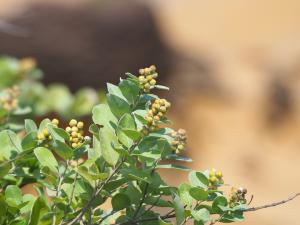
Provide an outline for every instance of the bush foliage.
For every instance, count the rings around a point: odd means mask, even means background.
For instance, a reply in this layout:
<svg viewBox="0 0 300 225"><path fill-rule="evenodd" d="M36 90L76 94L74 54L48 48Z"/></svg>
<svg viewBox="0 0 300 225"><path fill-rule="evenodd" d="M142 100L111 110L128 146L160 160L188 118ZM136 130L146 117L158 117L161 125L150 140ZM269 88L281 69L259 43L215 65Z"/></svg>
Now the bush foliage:
<svg viewBox="0 0 300 225"><path fill-rule="evenodd" d="M0 224L4 225L93 224L112 224L127 225L131 224L150 225L180 225L191 219L197 225L243 221L243 211L247 209L246 190L242 188L232 190L228 197L222 190L224 183L222 173L213 169L209 171L191 171L177 163L182 161L191 162L190 158L183 156L187 138L184 129L176 131L171 128L167 113L172 104L152 93L153 89L169 90L166 86L156 85L157 72L155 66L139 70L138 76L127 73L127 78L120 79L119 85L107 84L106 102L94 107L92 111L93 124L88 127L82 122L72 119L67 127L62 127L57 119L44 119L38 126L32 119L25 119L24 132L16 134L9 125L9 116L23 109L13 103L17 96L18 89L9 89L1 105L2 125L0 135ZM158 173L158 169L172 169L188 171L189 183L184 183L176 187L168 185ZM28 184L34 184L37 195L23 194L22 187ZM102 204L110 202L111 207L105 208ZM4 106L12 103L12 107Z"/></svg>

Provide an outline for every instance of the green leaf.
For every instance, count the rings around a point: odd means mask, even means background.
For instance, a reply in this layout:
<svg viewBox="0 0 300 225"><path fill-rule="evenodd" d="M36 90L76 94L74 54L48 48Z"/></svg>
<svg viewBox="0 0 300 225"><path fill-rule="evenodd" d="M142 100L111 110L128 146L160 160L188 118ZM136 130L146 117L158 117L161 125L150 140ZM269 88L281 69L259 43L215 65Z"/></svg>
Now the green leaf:
<svg viewBox="0 0 300 225"><path fill-rule="evenodd" d="M191 171L189 175L189 180L194 186L198 186L203 188L207 188L209 183L209 181L207 177L204 173L201 172Z"/></svg>
<svg viewBox="0 0 300 225"><path fill-rule="evenodd" d="M32 209L30 214L30 218L28 224L29 225L39 225L40 218L42 210L47 207L46 206L46 205L43 198L42 197L38 197L35 201Z"/></svg>
<svg viewBox="0 0 300 225"><path fill-rule="evenodd" d="M243 222L244 220L243 212L239 211L234 211L236 212L231 212L229 215L228 213L223 216L220 220L220 222L225 223L239 222Z"/></svg>
<svg viewBox="0 0 300 225"><path fill-rule="evenodd" d="M114 211L118 211L131 206L130 198L125 194L121 193L119 193L114 196L113 195L112 202L112 206L114 210Z"/></svg>
<svg viewBox="0 0 300 225"><path fill-rule="evenodd" d="M0 132L0 144L1 148L0 155L0 161L7 160L5 159L10 159L14 156L19 152L21 152L21 145L19 137L13 132L8 130L5 130Z"/></svg>
<svg viewBox="0 0 300 225"><path fill-rule="evenodd" d="M120 88L117 86L113 84L109 83L107 83L107 87L108 93L116 96L126 101L127 101L127 100L123 94Z"/></svg>
<svg viewBox="0 0 300 225"><path fill-rule="evenodd" d="M134 130L136 127L134 119L131 115L126 113L126 114L123 115L119 121L117 129L117 135L120 142L124 145L129 148L133 143L132 139L127 136L123 131L123 129L127 128L128 129Z"/></svg>
<svg viewBox="0 0 300 225"><path fill-rule="evenodd" d="M110 164L111 165L115 165L117 162L119 158L119 154L116 152L112 146L112 143L116 143L118 142L117 138L115 134L115 131L112 125L117 123L117 120L110 110L110 108L105 104L102 104L95 106L92 113L93 113L93 120L96 124L101 125L104 127L99 130L99 140L101 141L97 141L94 137L94 143L98 145L99 149L99 151L95 151L98 149L93 149L95 150L92 155L95 157L98 157L103 156L106 162Z"/></svg>
<svg viewBox="0 0 300 225"><path fill-rule="evenodd" d="M24 151L32 149L36 147L38 143L37 138L37 132L35 131L31 131L33 132L28 133L23 139L21 143L22 147L22 148Z"/></svg>
<svg viewBox="0 0 300 225"><path fill-rule="evenodd" d="M199 209L201 210L195 211L197 210L192 210L191 213L193 217L196 221L200 221L204 223L203 224L209 221L210 219L210 213L207 209L203 208Z"/></svg>
<svg viewBox="0 0 300 225"><path fill-rule="evenodd" d="M122 80L119 85L119 87L122 92L122 93L128 101L131 104L135 103L135 102L139 95L139 86L135 83L131 81L126 79L127 80Z"/></svg>
<svg viewBox="0 0 300 225"><path fill-rule="evenodd" d="M58 140L54 141L53 144L54 150L62 159L67 160L71 159L73 155L73 149L70 147L65 143Z"/></svg>
<svg viewBox="0 0 300 225"><path fill-rule="evenodd" d="M47 118L43 120L42 120L39 126L38 133L42 133L45 128L48 128L48 124L52 124L50 120Z"/></svg>
<svg viewBox="0 0 300 225"><path fill-rule="evenodd" d="M91 124L89 128L89 132L95 136L99 139L99 127L95 124Z"/></svg>
<svg viewBox="0 0 300 225"><path fill-rule="evenodd" d="M65 129L58 128L53 126L50 131L50 133L52 129L54 133L55 132L56 135L54 136L59 136L60 138L58 140L60 139L61 141L64 140L69 141L70 137L69 133L64 130ZM54 138L55 140L55 137Z"/></svg>
<svg viewBox="0 0 300 225"><path fill-rule="evenodd" d="M179 195L183 203L188 206L191 206L193 202L193 199L190 195L189 191L191 188L191 186L187 184L184 183L182 184L178 187Z"/></svg>
<svg viewBox="0 0 300 225"><path fill-rule="evenodd" d="M22 214L30 212L30 211L32 208L36 199L37 198L30 194L26 194L24 195L23 196L23 202L27 202L27 204L20 209L22 210L20 210Z"/></svg>
<svg viewBox="0 0 300 225"><path fill-rule="evenodd" d="M155 168L160 169L173 169L185 171L190 171L190 169L184 166L173 164L167 164L163 165L159 165Z"/></svg>
<svg viewBox="0 0 300 225"><path fill-rule="evenodd" d="M58 128L55 128L53 124L51 123L50 122L47 126L48 129L53 139L54 140L58 140L62 142L64 142L66 137L67 140L69 140L69 133L68 135L65 131L65 135L62 131L63 131L62 129ZM54 130L56 129L60 129L61 130Z"/></svg>
<svg viewBox="0 0 300 225"><path fill-rule="evenodd" d="M149 205L154 205L160 207L172 207L172 203L168 201L164 200L160 198L162 196L150 196L146 197L144 202Z"/></svg>
<svg viewBox="0 0 300 225"><path fill-rule="evenodd" d="M37 147L39 148L34 149L34 153L36 156L42 167L47 167L53 172L56 174L58 173L58 164L56 160L51 151L46 148L42 147Z"/></svg>
<svg viewBox="0 0 300 225"><path fill-rule="evenodd" d="M141 136L140 132L136 131L137 130L127 129L123 129L123 132L130 138L135 141L139 140L141 137Z"/></svg>
<svg viewBox="0 0 300 225"><path fill-rule="evenodd" d="M218 198L217 196L213 202L212 207L213 212L216 213L218 213L220 214L224 211L218 206L225 206L223 207L227 206L228 203L226 198L223 196L218 196Z"/></svg>
<svg viewBox="0 0 300 225"><path fill-rule="evenodd" d="M29 119L25 119L25 129L26 133L29 133L33 131L37 131L38 127L37 129L37 126L33 120Z"/></svg>
<svg viewBox="0 0 300 225"><path fill-rule="evenodd" d="M177 225L181 225L182 223L185 219L185 214L184 205L181 201L179 196L177 195L175 195L173 202L173 206L175 211L176 219L176 223Z"/></svg>
<svg viewBox="0 0 300 225"><path fill-rule="evenodd" d="M22 192L20 188L18 186L14 185L8 185L5 191L5 196L7 204L13 207L16 207L21 204L23 199L22 196Z"/></svg>
<svg viewBox="0 0 300 225"><path fill-rule="evenodd" d="M1 224L5 224L4 221L6 218L7 210L8 206L5 200L5 196L4 195L0 195L0 210L1 208L0 213L0 222Z"/></svg>
<svg viewBox="0 0 300 225"><path fill-rule="evenodd" d="M137 168L132 167L132 168L121 169L120 172L126 177L130 179L136 180L143 181L147 183L151 183L151 180L149 174L144 171Z"/></svg>
<svg viewBox="0 0 300 225"><path fill-rule="evenodd" d="M159 225L172 225L172 223L171 222L167 222L163 220L159 217Z"/></svg>
<svg viewBox="0 0 300 225"><path fill-rule="evenodd" d="M196 187L192 187L189 191L190 195L195 199L198 201L203 201L207 200L208 196L208 192L202 189L203 188Z"/></svg>
<svg viewBox="0 0 300 225"><path fill-rule="evenodd" d="M193 161L192 159L188 157L182 156L175 154L170 154L172 155L167 155L165 158L167 159L181 161L187 162L191 162Z"/></svg>
<svg viewBox="0 0 300 225"><path fill-rule="evenodd" d="M111 111L116 117L120 118L126 113L130 113L130 107L128 103L128 102L121 98L117 96L112 94L108 94L107 97L107 102L109 106Z"/></svg>
<svg viewBox="0 0 300 225"><path fill-rule="evenodd" d="M0 178L2 178L9 173L10 169L11 168L10 163L4 162L2 163L0 163Z"/></svg>
<svg viewBox="0 0 300 225"><path fill-rule="evenodd" d="M137 76L134 75L128 72L127 72L124 74L131 78L137 81L138 81L138 80Z"/></svg>

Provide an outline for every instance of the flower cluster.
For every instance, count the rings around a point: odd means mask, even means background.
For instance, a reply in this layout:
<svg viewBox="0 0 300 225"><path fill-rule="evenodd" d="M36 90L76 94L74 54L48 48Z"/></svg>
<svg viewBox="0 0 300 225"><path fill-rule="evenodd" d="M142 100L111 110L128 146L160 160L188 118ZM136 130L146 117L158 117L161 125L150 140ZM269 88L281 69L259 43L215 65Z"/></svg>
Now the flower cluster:
<svg viewBox="0 0 300 225"><path fill-rule="evenodd" d="M247 189L241 187L239 188L232 188L229 202L229 207L233 208L234 207L237 205L242 204L246 204L247 202L246 198L247 190Z"/></svg>
<svg viewBox="0 0 300 225"><path fill-rule="evenodd" d="M71 119L73 120L70 120L69 125L65 130L70 134L70 146L71 144L72 148L76 148L80 146L83 142L84 141L83 132L84 123L80 121L78 123L75 119Z"/></svg>
<svg viewBox="0 0 300 225"><path fill-rule="evenodd" d="M211 171L210 169L209 176L209 188L214 190L218 188L220 186L224 184L223 177L223 175L221 171L216 171L216 169L212 169Z"/></svg>
<svg viewBox="0 0 300 225"><path fill-rule="evenodd" d="M151 108L148 112L145 118L146 118L148 124L148 128L152 131L156 130L158 128L159 122L164 117L171 105L166 99L156 99L152 105L151 104Z"/></svg>
<svg viewBox="0 0 300 225"><path fill-rule="evenodd" d="M41 131L43 132L38 133L38 135L37 136L40 141L43 141L48 140L48 141L52 140L52 137L48 129L49 128L45 128ZM58 127L59 121L59 120L54 118L51 122L52 123L54 127Z"/></svg>
<svg viewBox="0 0 300 225"><path fill-rule="evenodd" d="M156 71L156 67L153 65L151 65L151 66L147 68L141 69L139 71L140 76L138 77L140 85L140 88L146 93L147 93L152 89L153 89L156 83L155 77L156 79L158 75Z"/></svg>
<svg viewBox="0 0 300 225"><path fill-rule="evenodd" d="M173 140L171 144L173 149L177 154L183 151L185 146L187 142L187 138L186 131L183 129L179 129L178 131L174 131L171 135L173 138Z"/></svg>
<svg viewBox="0 0 300 225"><path fill-rule="evenodd" d="M13 88L8 88L1 92L0 99L0 103L2 108L8 112L10 112L16 109L18 105L18 97L20 93L19 92L19 88L16 86L11 87Z"/></svg>

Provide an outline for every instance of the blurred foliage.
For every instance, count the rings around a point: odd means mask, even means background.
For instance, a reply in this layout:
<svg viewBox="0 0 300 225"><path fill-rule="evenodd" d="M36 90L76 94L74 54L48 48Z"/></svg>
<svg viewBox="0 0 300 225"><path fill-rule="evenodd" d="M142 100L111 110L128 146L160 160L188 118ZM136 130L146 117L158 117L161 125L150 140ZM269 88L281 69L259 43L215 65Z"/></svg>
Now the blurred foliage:
<svg viewBox="0 0 300 225"><path fill-rule="evenodd" d="M0 91L2 92L6 89L15 86L19 87L20 94L18 97L18 107L22 108L26 106L31 108L30 117L39 117L50 113L54 113L65 119L73 118L74 117L76 118L90 114L93 106L99 102L99 97L102 93L97 93L94 89L88 88L83 88L74 94L70 92L69 88L62 84L53 84L46 86L40 82L43 76L43 72L37 68L35 60L31 58L26 58L19 60L15 58L7 57L0 57Z"/></svg>

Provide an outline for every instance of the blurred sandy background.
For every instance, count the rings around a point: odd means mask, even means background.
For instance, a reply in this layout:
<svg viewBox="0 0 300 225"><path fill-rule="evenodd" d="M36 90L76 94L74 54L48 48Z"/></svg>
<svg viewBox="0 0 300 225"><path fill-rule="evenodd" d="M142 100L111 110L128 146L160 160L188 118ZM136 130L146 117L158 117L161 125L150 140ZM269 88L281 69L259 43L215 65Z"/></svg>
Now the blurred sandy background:
<svg viewBox="0 0 300 225"><path fill-rule="evenodd" d="M283 199L300 190L300 1L261 0L241 1L236 0L218 1L192 0L179 1L154 0L152 1L138 1L138 4L145 4L150 8L159 37L174 58L166 63L166 75L163 80L171 86L171 99L175 103L171 113L175 126L186 128L189 134L189 147L187 153L195 160L190 166L198 170L214 167L223 171L226 181L235 186L243 185L255 196L252 205L259 205ZM244 225L280 225L284 224L299 225L300 198L283 206L247 214ZM5 21L20 16L35 0L0 0L0 15ZM162 171L169 182L175 184L185 180L185 173ZM81 7L86 2L78 1L52 1L52 4L64 5L71 8ZM116 1L117 7L131 8L132 1ZM0 53L9 53L10 49L3 47L3 41L0 42ZM7 40L10 34L1 35L0 40ZM136 59L133 55L128 55L128 61ZM107 1L98 0L99 7ZM131 70L134 64L130 64L125 70ZM118 40L130 46L123 38ZM118 13L110 18L118 18ZM111 57L111 67L115 58ZM44 4L51 1L38 1ZM15 41L22 40L14 37Z"/></svg>

